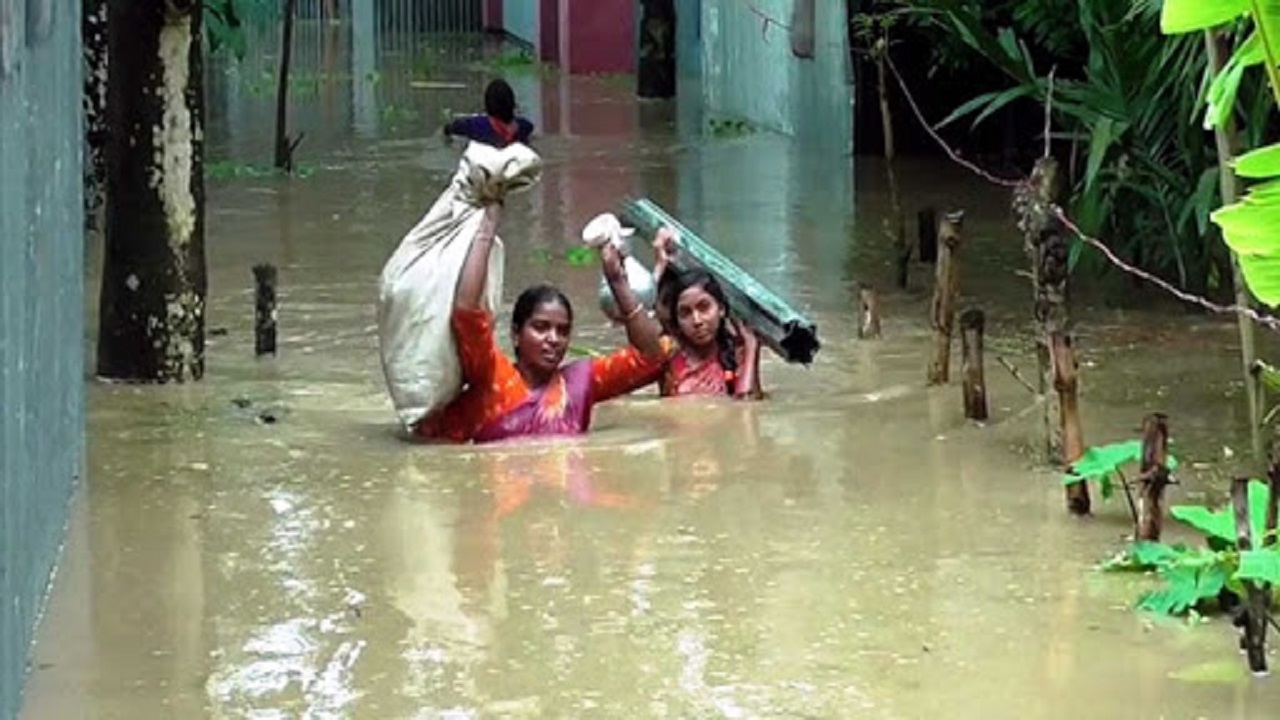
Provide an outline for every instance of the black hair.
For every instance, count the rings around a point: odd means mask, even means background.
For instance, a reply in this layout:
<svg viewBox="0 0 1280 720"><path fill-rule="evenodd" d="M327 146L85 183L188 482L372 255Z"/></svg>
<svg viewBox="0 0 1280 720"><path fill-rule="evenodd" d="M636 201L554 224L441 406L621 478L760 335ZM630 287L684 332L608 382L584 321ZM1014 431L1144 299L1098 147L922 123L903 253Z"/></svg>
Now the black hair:
<svg viewBox="0 0 1280 720"><path fill-rule="evenodd" d="M520 294L515 303L512 314L511 333L518 336L522 328L529 320L537 308L545 304L558 303L564 307L571 325L573 321L573 308L567 296L555 286L544 284L528 287Z"/></svg>
<svg viewBox="0 0 1280 720"><path fill-rule="evenodd" d="M508 124L514 121L515 113L515 97L513 89L505 80L500 78L491 81L485 89L484 104L486 113Z"/></svg>
<svg viewBox="0 0 1280 720"><path fill-rule="evenodd" d="M681 295L690 288L699 287L712 297L721 306L724 311L717 329L715 340L717 344L719 361L726 374L736 374L738 368L736 348L736 344L729 331L728 322L729 306L721 285L712 275L704 270L694 268L686 270L673 272L669 269L663 273L658 290L658 299L666 303L672 314L672 322L678 333L678 302ZM734 391L733 384L726 377L726 383L731 395ZM663 284L671 276L670 282L665 284L665 294Z"/></svg>

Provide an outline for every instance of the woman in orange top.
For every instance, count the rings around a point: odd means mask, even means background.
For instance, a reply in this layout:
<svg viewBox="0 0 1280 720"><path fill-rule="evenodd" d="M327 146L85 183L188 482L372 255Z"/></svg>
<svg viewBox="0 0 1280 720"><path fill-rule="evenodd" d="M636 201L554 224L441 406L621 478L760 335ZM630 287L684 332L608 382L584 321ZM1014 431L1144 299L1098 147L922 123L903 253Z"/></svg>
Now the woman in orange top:
<svg viewBox="0 0 1280 720"><path fill-rule="evenodd" d="M729 315L728 304L722 289L714 277L705 271L697 269L680 271L668 267L675 250L673 231L663 228L654 240L656 254L655 273L658 277L657 313L666 333L678 342L678 349L664 365L660 385L662 396L715 395L757 400L763 395L759 380L760 343L751 329Z"/></svg>
<svg viewBox="0 0 1280 720"><path fill-rule="evenodd" d="M456 289L452 324L465 384L463 392L447 406L419 422L414 433L422 438L466 442L487 442L525 436L580 434L588 429L594 404L631 392L658 379L672 346L661 335L660 325L647 314L627 283L618 251L608 245L601 250L602 265L626 325L630 346L607 356L578 361L562 366L572 332L573 312L569 300L556 288L545 284L524 290L515 303L511 327L516 361L506 358L496 342L493 316L481 306L489 258L501 209L491 204L466 257Z"/></svg>

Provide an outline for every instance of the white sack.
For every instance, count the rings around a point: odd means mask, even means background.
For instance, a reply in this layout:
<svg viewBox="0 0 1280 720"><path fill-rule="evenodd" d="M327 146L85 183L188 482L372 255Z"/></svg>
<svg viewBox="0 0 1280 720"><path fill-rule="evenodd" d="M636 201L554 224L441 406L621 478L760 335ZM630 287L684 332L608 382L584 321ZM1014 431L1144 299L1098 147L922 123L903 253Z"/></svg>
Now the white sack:
<svg viewBox="0 0 1280 720"><path fill-rule="evenodd" d="M450 184L416 226L410 230L382 269L377 312L381 361L388 389L399 419L407 429L457 396L463 383L450 321L457 282L466 256L483 217L483 207L512 193L527 189L540 179L541 159L531 148L519 143L500 149L479 143L470 143ZM496 239L490 257L485 302L487 310L497 313L502 299L504 256L502 241Z"/></svg>

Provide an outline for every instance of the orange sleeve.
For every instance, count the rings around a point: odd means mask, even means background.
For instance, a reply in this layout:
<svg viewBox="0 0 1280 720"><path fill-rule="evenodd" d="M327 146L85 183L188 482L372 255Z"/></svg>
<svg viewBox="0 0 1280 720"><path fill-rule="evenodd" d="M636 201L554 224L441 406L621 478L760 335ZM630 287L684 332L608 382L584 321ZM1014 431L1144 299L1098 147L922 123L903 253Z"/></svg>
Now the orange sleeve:
<svg viewBox="0 0 1280 720"><path fill-rule="evenodd" d="M606 356L591 360L591 397L593 402L602 402L636 390L660 379L663 371L676 346L668 336L661 339L662 355L652 358L644 356L637 348L629 347Z"/></svg>
<svg viewBox="0 0 1280 720"><path fill-rule="evenodd" d="M451 324L456 343L464 381L473 385L491 385L501 373L504 365L511 365L509 361L497 345L493 330L494 322L491 313L481 309L476 310L455 308L452 315Z"/></svg>

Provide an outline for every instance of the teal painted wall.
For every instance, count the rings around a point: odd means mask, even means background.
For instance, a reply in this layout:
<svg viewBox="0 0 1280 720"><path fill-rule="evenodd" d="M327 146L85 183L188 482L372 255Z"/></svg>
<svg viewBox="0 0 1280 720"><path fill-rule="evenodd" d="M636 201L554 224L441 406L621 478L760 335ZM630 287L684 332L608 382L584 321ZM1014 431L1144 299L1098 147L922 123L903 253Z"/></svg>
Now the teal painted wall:
<svg viewBox="0 0 1280 720"><path fill-rule="evenodd" d="M84 228L82 192L81 61L79 3L33 1L0 3L0 187L0 718L14 718L18 709L32 635L64 534L68 504L83 464Z"/></svg>
<svg viewBox="0 0 1280 720"><path fill-rule="evenodd" d="M503 25L505 30L512 35L536 47L538 43L539 31L538 17L540 5L538 0L503 0Z"/></svg>
<svg viewBox="0 0 1280 720"><path fill-rule="evenodd" d="M791 22L793 0L758 0L751 4L733 0L701 0L701 70L703 95L707 111L714 117L743 118L758 127L798 138L805 146L852 153L853 100L845 2L841 0L817 0L815 54L811 60L792 56L789 33L785 26Z"/></svg>

